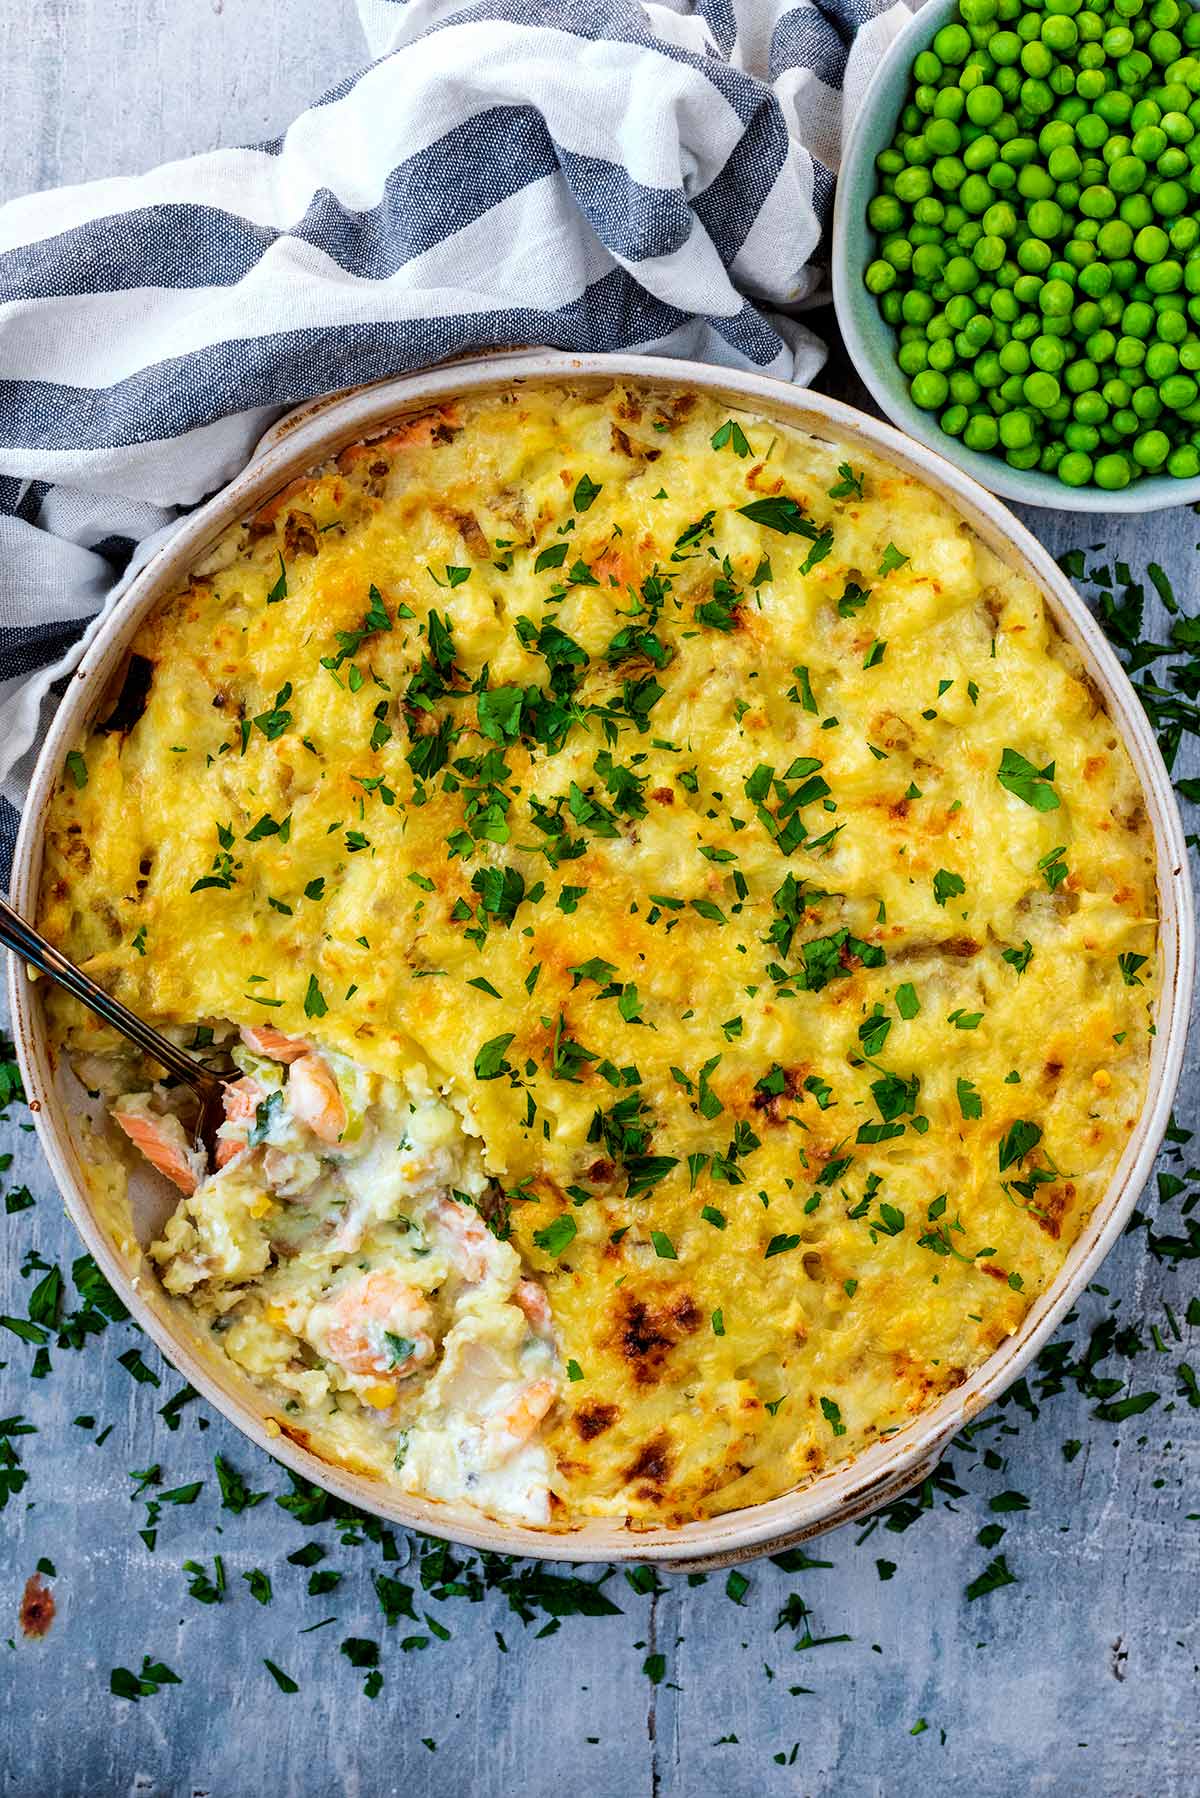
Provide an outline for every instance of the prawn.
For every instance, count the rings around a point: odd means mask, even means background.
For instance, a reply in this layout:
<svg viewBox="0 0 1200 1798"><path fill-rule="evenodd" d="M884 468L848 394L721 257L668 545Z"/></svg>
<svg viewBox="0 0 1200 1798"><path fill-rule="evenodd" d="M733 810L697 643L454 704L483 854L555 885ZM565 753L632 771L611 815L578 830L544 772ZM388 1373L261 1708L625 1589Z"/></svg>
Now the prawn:
<svg viewBox="0 0 1200 1798"><path fill-rule="evenodd" d="M514 1301L523 1313L535 1333L548 1337L552 1335L553 1330L552 1313L546 1292L538 1282L529 1278L523 1278L518 1282L514 1295Z"/></svg>
<svg viewBox="0 0 1200 1798"><path fill-rule="evenodd" d="M533 1381L518 1392L516 1396L490 1414L486 1421L486 1430L493 1447L506 1459L533 1437L557 1398L557 1388L554 1380L542 1378Z"/></svg>
<svg viewBox="0 0 1200 1798"><path fill-rule="evenodd" d="M287 1092L288 1100L292 1114L323 1142L335 1144L341 1140L347 1125L347 1111L335 1078L326 1061L316 1053L306 1053L291 1064Z"/></svg>
<svg viewBox="0 0 1200 1798"><path fill-rule="evenodd" d="M465 1280L473 1284L481 1281L489 1269L491 1234L477 1212L459 1201L440 1197L430 1207L430 1212L451 1239L453 1261Z"/></svg>
<svg viewBox="0 0 1200 1798"><path fill-rule="evenodd" d="M430 1329L433 1311L424 1293L385 1271L372 1272L344 1287L331 1306L332 1321L326 1332L327 1354L349 1372L358 1375L407 1374L433 1355L434 1345Z"/></svg>

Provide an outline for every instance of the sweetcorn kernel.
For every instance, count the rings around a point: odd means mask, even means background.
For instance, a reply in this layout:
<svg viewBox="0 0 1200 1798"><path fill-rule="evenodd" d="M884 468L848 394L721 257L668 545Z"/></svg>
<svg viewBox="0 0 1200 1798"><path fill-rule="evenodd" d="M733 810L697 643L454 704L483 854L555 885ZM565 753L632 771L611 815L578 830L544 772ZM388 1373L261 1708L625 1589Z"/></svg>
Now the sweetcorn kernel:
<svg viewBox="0 0 1200 1798"><path fill-rule="evenodd" d="M397 1388L394 1382L381 1381L373 1384L363 1393L364 1401L373 1408L381 1410L386 1409L396 1400Z"/></svg>

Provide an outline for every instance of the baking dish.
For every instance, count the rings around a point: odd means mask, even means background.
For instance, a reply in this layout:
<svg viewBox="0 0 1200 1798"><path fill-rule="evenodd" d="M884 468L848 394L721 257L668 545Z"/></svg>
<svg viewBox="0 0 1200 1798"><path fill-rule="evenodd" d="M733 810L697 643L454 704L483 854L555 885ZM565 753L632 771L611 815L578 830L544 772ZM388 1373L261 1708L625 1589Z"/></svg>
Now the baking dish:
<svg viewBox="0 0 1200 1798"><path fill-rule="evenodd" d="M767 1503L675 1529L631 1529L608 1520L557 1534L493 1522L466 1506L412 1498L319 1459L284 1435L268 1401L208 1349L187 1311L163 1292L141 1252L163 1223L166 1206L160 1187L145 1175L131 1178L132 1233L113 1203L87 1097L49 1051L38 992L15 967L11 973L14 1025L24 1074L43 1144L76 1225L119 1294L179 1370L246 1434L299 1474L390 1520L495 1551L581 1561L650 1560L685 1568L718 1565L781 1547L863 1514L926 1476L957 1429L1019 1374L1115 1240L1141 1189L1166 1125L1181 1063L1191 987L1194 927L1182 831L1167 775L1139 704L1099 630L1048 556L994 499L931 452L836 402L761 377L693 364L634 357L527 352L457 364L321 402L276 426L247 470L191 517L139 576L93 640L63 701L37 765L17 847L12 898L20 909L32 914L40 872L42 821L66 752L103 701L137 626L229 524L256 509L287 483L354 442L386 430L406 411L457 396L538 381L606 382L619 376L674 389L688 386L880 454L945 496L992 549L1039 584L1061 633L1075 646L1127 747L1142 786L1156 847L1161 931L1162 982L1147 1099L1110 1187L1072 1249L1059 1278L1030 1311L1019 1330L963 1385L901 1432L812 1483Z"/></svg>

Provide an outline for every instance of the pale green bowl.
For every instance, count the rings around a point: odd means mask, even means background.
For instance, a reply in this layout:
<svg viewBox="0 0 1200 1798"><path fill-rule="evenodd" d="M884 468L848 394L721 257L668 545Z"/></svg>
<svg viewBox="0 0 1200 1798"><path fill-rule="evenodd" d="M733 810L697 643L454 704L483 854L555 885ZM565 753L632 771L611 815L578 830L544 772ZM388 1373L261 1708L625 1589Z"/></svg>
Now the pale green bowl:
<svg viewBox="0 0 1200 1798"><path fill-rule="evenodd" d="M927 0L891 45L847 134L837 186L833 231L833 294L839 326L853 365L883 412L897 427L945 458L994 494L1032 506L1104 514L1150 512L1200 501L1200 476L1180 480L1165 476L1147 477L1116 493L1093 486L1073 488L1044 472L1014 470L1001 458L974 452L938 427L935 416L917 407L909 397L907 380L895 362L896 336L862 282L866 267L876 254L876 238L866 222L866 208L876 186L875 157L891 143L907 95L912 59L956 13L956 0Z"/></svg>

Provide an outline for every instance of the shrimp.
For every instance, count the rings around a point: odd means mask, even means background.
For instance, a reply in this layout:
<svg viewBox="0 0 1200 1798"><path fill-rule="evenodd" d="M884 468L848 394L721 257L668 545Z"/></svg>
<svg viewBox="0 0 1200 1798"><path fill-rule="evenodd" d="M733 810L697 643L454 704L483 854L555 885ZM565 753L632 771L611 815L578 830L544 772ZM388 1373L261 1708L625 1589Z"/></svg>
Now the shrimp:
<svg viewBox="0 0 1200 1798"><path fill-rule="evenodd" d="M430 1206L430 1213L450 1237L452 1258L457 1269L468 1283L477 1283L483 1280L490 1264L491 1233L477 1212L458 1201L441 1197Z"/></svg>
<svg viewBox="0 0 1200 1798"><path fill-rule="evenodd" d="M223 1168L236 1155L246 1148L248 1132L258 1106L265 1097L264 1089L249 1076L225 1086L223 1096L225 1123L219 1128L216 1152L217 1169Z"/></svg>
<svg viewBox="0 0 1200 1798"><path fill-rule="evenodd" d="M342 1288L331 1307L331 1322L325 1338L329 1356L350 1373L360 1375L408 1374L421 1363L433 1357L434 1345L430 1329L433 1311L425 1295L386 1270L367 1274Z"/></svg>
<svg viewBox="0 0 1200 1798"><path fill-rule="evenodd" d="M557 1398L557 1387L553 1380L541 1377L524 1387L507 1403L490 1414L485 1427L492 1446L506 1459L534 1435Z"/></svg>
<svg viewBox="0 0 1200 1798"><path fill-rule="evenodd" d="M538 1282L529 1278L523 1278L518 1282L514 1295L514 1301L523 1313L535 1333L548 1337L552 1335L553 1329L551 1309L546 1292Z"/></svg>
<svg viewBox="0 0 1200 1798"><path fill-rule="evenodd" d="M269 1025L240 1026L241 1040L252 1052L284 1064L290 1064L312 1052L312 1044L304 1039L288 1035Z"/></svg>
<svg viewBox="0 0 1200 1798"><path fill-rule="evenodd" d="M113 1108L111 1114L115 1122L144 1157L185 1195L192 1196L204 1175L204 1155L190 1147L179 1119L172 1115L153 1112L145 1095L133 1095L122 1106Z"/></svg>
<svg viewBox="0 0 1200 1798"><path fill-rule="evenodd" d="M288 1101L294 1116L324 1142L334 1145L341 1140L347 1125L347 1111L335 1078L326 1061L316 1053L307 1053L291 1064L287 1091Z"/></svg>

